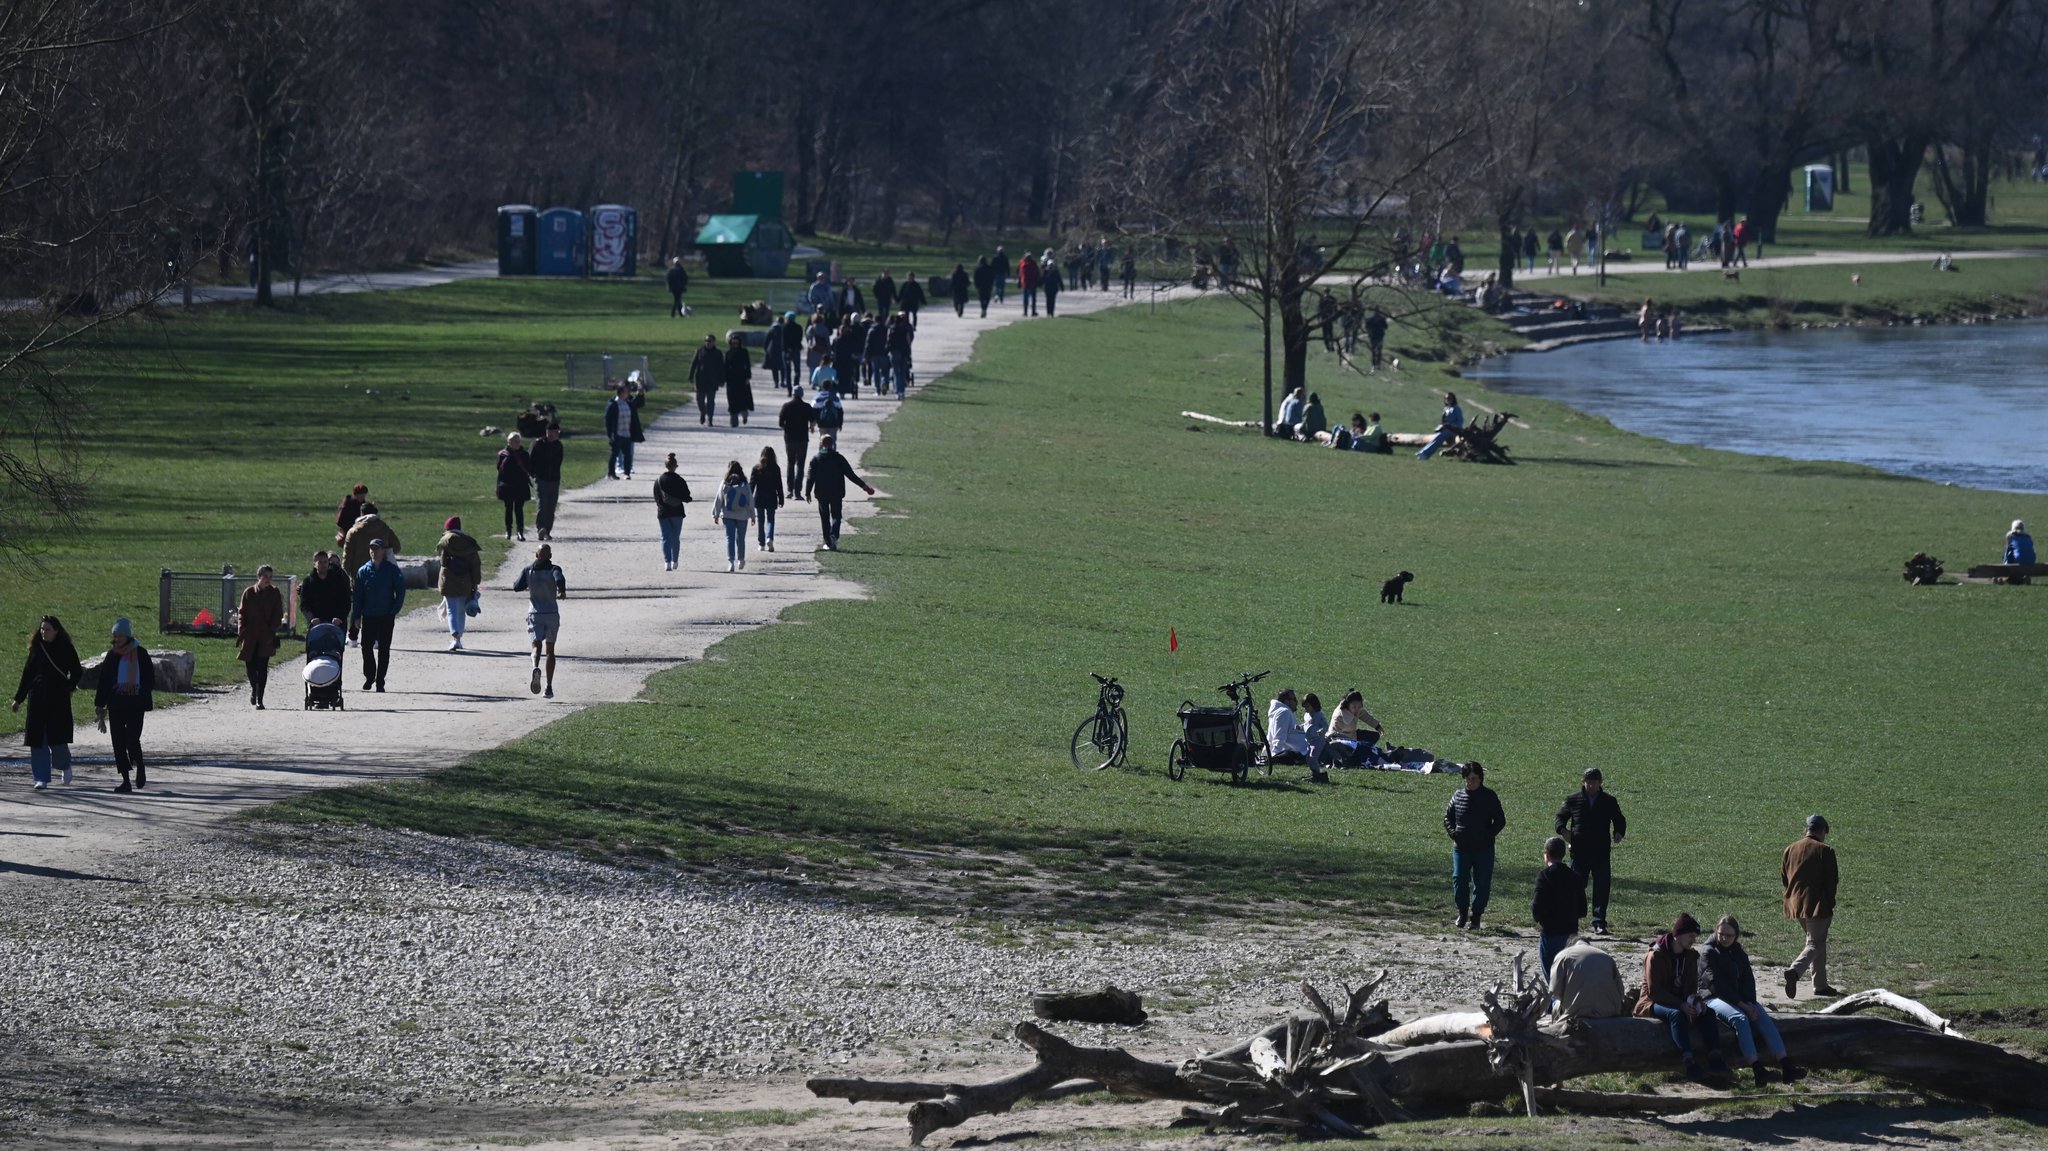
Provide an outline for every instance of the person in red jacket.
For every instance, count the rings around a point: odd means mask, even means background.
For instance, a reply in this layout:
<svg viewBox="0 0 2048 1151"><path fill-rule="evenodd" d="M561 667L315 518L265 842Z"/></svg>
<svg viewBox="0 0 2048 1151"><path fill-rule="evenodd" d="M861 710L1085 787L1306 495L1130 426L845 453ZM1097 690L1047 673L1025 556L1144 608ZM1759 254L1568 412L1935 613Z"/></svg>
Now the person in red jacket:
<svg viewBox="0 0 2048 1151"><path fill-rule="evenodd" d="M1037 297L1040 284L1040 267L1035 257L1027 252L1020 260L1018 266L1018 281L1022 294L1024 314L1028 316L1037 315Z"/></svg>

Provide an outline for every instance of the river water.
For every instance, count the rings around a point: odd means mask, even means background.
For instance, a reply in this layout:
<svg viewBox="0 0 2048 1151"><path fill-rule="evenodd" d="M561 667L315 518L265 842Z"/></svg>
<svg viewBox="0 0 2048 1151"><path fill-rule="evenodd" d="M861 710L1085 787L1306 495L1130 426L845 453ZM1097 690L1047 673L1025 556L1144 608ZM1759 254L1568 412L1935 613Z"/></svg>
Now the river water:
<svg viewBox="0 0 2048 1151"><path fill-rule="evenodd" d="M1761 331L1687 337L1675 343L1616 339L1536 354L1514 353L1470 367L1463 374L1494 389L1552 399L1607 418L1624 429L1671 441L1761 455L1853 462L1912 477L1993 490L2048 494L2048 322L2028 321L1966 326L1866 327L1781 332Z"/></svg>

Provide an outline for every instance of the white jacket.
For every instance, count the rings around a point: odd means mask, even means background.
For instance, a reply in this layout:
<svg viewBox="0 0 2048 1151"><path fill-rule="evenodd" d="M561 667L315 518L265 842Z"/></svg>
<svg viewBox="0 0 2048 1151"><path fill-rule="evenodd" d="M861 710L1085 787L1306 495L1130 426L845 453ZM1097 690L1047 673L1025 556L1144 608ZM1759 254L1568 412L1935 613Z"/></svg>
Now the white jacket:
<svg viewBox="0 0 2048 1151"><path fill-rule="evenodd" d="M1277 698L1270 703L1267 720L1268 755L1278 755L1286 752L1307 755L1309 750L1308 741L1298 722L1295 711Z"/></svg>

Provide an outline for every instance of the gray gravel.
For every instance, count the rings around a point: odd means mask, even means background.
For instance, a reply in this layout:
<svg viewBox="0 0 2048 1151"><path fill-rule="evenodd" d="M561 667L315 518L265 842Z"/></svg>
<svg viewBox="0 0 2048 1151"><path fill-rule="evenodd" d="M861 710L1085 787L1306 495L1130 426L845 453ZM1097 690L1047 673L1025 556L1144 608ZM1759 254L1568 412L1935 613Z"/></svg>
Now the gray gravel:
<svg viewBox="0 0 2048 1151"><path fill-rule="evenodd" d="M1061 932L975 917L942 920L878 914L791 886L616 869L560 854L416 834L335 829L233 830L143 851L125 861L133 883L15 879L0 921L7 959L0 967L0 1064L15 1068L14 1091L0 1105L18 1118L35 1106L32 1068L110 1067L177 1097L331 1104L526 1101L599 1095L647 1082L877 1072L909 1078L944 1067L1017 1065L1025 1054L1007 1035L1035 988L1118 985L1145 993L1156 1022L1139 1031L1063 1026L1069 1036L1171 1058L1239 1037L1301 1004L1294 984L1307 974L1326 990L1393 960L1396 1009L1467 1001L1499 962L1447 963L1427 938L1379 937L1317 925L1289 932L1246 922L1171 934L1154 930ZM1440 947L1490 956L1516 944L1443 939Z"/></svg>

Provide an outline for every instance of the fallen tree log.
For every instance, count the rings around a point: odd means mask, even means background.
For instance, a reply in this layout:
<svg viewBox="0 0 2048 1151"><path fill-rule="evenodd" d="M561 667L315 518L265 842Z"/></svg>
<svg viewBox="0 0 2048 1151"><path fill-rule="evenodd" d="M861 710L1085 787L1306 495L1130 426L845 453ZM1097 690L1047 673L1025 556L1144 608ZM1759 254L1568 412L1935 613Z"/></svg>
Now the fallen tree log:
<svg viewBox="0 0 2048 1151"><path fill-rule="evenodd" d="M1536 1097L1547 1106L1566 1108L1579 1113L1598 1114L1643 1114L1672 1115L1693 1112L1713 1103L1729 1101L1729 1096L1675 1095L1597 1091L1557 1087L1537 1088ZM1842 1091L1838 1092L1804 1092L1780 1097L1787 1102L1808 1105L1846 1102L1885 1106L1908 1105L1918 1102L1921 1098L1913 1093L1885 1091Z"/></svg>

